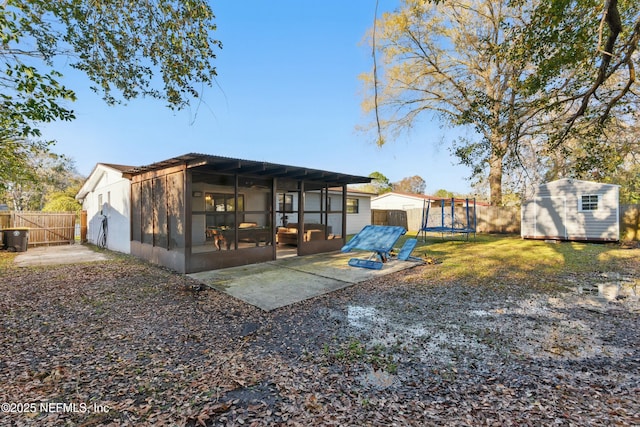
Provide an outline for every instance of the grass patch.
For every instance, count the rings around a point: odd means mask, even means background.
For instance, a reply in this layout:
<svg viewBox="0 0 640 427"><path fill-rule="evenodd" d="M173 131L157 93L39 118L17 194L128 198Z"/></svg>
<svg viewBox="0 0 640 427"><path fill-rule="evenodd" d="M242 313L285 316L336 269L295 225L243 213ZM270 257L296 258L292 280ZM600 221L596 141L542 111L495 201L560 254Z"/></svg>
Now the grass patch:
<svg viewBox="0 0 640 427"><path fill-rule="evenodd" d="M432 268L424 271L423 278L430 280L435 279L443 281L463 281L471 285L491 283L498 286L504 282L513 283L518 281L545 288L553 288L567 275L585 275L607 271L627 271L631 274L638 274L640 269L635 261L639 251L623 249L617 244L608 244L573 242L549 243L539 240L525 240L517 236L491 235L477 235L475 240L444 240L440 238L427 237L426 242L420 237L413 255L436 259L440 262ZM399 240L396 246L400 247L406 239L416 235L408 233Z"/></svg>
<svg viewBox="0 0 640 427"><path fill-rule="evenodd" d="M397 364L390 355L386 354L386 348L380 345L368 346L364 343L356 339L351 339L349 342L336 344L332 346L328 344L323 345L322 356L326 364L340 363L348 365L356 363L362 363L370 366L375 370L382 370L388 373L393 374L397 373Z"/></svg>
<svg viewBox="0 0 640 427"><path fill-rule="evenodd" d="M17 252L0 251L0 270L4 271L9 269L13 267L13 265L15 258L18 254Z"/></svg>

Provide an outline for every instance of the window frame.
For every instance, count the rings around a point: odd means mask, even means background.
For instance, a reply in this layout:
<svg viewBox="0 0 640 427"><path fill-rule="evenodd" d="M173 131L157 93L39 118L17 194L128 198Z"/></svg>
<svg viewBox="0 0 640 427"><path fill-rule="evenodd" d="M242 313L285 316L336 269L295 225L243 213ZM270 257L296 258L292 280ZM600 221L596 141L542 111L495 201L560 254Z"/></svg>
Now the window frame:
<svg viewBox="0 0 640 427"><path fill-rule="evenodd" d="M351 197L347 197L346 200L346 214L359 214L359 199L357 198ZM351 204L350 205L350 201L354 202L356 203Z"/></svg>
<svg viewBox="0 0 640 427"><path fill-rule="evenodd" d="M284 213L292 213L296 211L294 211L293 200L294 202L293 194L283 193L278 193L277 197L278 199L277 204L278 202L278 207L277 212Z"/></svg>
<svg viewBox="0 0 640 427"><path fill-rule="evenodd" d="M205 194L205 213L216 213L220 214L225 213L232 213L236 211L242 212L244 209L244 194L238 194L237 204L241 205L236 207L236 200L234 194L230 193L218 192L211 192L207 191ZM211 200L215 201L217 199L223 199L224 203L223 202L224 210L217 210L215 203L211 204L208 202Z"/></svg>
<svg viewBox="0 0 640 427"><path fill-rule="evenodd" d="M596 211L600 209L600 202L601 196L598 194L581 194L579 200L579 212L591 212Z"/></svg>

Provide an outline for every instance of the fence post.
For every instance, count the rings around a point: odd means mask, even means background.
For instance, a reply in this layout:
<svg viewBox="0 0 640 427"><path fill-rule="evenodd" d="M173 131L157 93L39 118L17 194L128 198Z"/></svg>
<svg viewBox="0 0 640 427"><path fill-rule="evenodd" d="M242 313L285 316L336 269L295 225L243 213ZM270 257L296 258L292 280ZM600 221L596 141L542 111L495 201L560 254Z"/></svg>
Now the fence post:
<svg viewBox="0 0 640 427"><path fill-rule="evenodd" d="M87 239L87 213L86 209L81 211L81 215L80 240L82 244L86 243Z"/></svg>
<svg viewBox="0 0 640 427"><path fill-rule="evenodd" d="M9 228L11 228L11 213L9 212L3 212L1 213L0 214L0 229Z"/></svg>

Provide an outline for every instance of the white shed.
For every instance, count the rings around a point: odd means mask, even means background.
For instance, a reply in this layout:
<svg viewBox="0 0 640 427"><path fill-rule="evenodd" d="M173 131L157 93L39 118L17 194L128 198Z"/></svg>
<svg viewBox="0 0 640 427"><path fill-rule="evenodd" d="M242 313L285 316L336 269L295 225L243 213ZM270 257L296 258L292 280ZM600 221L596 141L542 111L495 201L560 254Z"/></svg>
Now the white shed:
<svg viewBox="0 0 640 427"><path fill-rule="evenodd" d="M521 212L521 237L528 239L548 239L590 241L619 241L619 185L592 182L567 178L541 184L536 190L533 198L522 205Z"/></svg>
<svg viewBox="0 0 640 427"><path fill-rule="evenodd" d="M82 204L83 210L87 211L87 240L96 245L101 244L106 231L106 248L115 251L129 254L131 250L130 199L130 179L123 177L123 171L133 168L129 166L98 163L84 183L75 198Z"/></svg>

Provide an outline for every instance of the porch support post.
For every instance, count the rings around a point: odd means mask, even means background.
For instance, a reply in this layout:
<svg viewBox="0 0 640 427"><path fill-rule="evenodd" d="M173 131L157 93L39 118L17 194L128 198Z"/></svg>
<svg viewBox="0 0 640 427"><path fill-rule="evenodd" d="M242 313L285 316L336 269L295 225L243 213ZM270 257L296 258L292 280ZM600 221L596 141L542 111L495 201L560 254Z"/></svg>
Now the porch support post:
<svg viewBox="0 0 640 427"><path fill-rule="evenodd" d="M302 179L299 183L298 211L298 229L297 238L298 256L300 253L300 248L304 242L304 238L303 238L305 230L304 229L304 210L305 188L304 182Z"/></svg>
<svg viewBox="0 0 640 427"><path fill-rule="evenodd" d="M320 198L324 200L320 203L324 202L324 210L321 204L321 213L324 217L324 221L320 222L323 222L325 226L324 228L325 232L324 239L327 240L329 235L328 213L329 209L329 187L326 182L323 189L324 195Z"/></svg>
<svg viewBox="0 0 640 427"><path fill-rule="evenodd" d="M238 199L239 193L238 189L239 181L239 177L237 173L234 176L234 223L235 221L234 230L234 250L238 250L238 241L240 218L238 207ZM245 208L243 205L243 211Z"/></svg>
<svg viewBox="0 0 640 427"><path fill-rule="evenodd" d="M347 185L343 183L342 190L342 238L344 243L346 243L347 235Z"/></svg>
<svg viewBox="0 0 640 427"><path fill-rule="evenodd" d="M271 222L272 234L271 238L272 246L272 258L273 260L277 259L277 245L276 241L277 231L277 223L276 225L277 217L277 201L278 203L276 188L277 190L277 177L272 177L272 186L271 190L272 192L270 212L271 214Z"/></svg>

